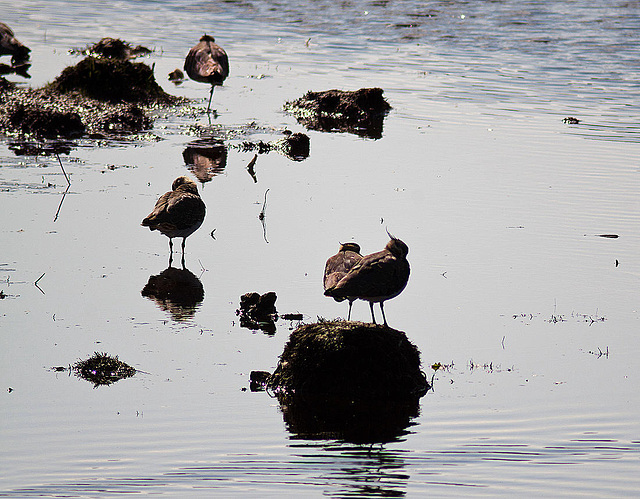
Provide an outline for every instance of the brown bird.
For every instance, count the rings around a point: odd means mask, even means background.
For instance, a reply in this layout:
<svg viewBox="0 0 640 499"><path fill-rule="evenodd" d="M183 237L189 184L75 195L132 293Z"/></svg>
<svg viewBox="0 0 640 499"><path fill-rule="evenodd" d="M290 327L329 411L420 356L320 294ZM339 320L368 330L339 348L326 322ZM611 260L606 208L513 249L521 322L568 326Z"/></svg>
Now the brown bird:
<svg viewBox="0 0 640 499"><path fill-rule="evenodd" d="M323 281L325 290L335 287L357 263L363 258L360 252L360 247L357 243L351 242L341 244L338 253L330 257L325 264L324 277ZM349 302L348 321L350 318L352 303L357 297L347 296L346 298ZM339 302L343 301L345 297L334 297L334 299Z"/></svg>
<svg viewBox="0 0 640 499"><path fill-rule="evenodd" d="M211 89L207 112L210 113L210 106L215 87L217 85L222 85L229 73L229 63L227 54L220 46L215 43L215 38L206 34L200 38L200 42L192 48L185 59L184 69L190 78L199 82L211 84Z"/></svg>
<svg viewBox="0 0 640 499"><path fill-rule="evenodd" d="M410 267L406 257L409 249L405 243L389 234L391 238L384 250L365 256L336 284L325 291L325 295L343 299L351 297L369 301L373 323L376 324L373 308L373 303L380 303L384 324L387 325L383 305L384 301L391 299L400 294L406 286L410 272Z"/></svg>
<svg viewBox="0 0 640 499"><path fill-rule="evenodd" d="M182 264L184 268L184 255L186 238L198 229L203 222L205 215L205 205L199 195L196 183L185 175L175 179L172 185L172 191L164 193L158 200L153 211L142 221L141 225L146 226L152 230L158 230L169 238L170 252L169 266L171 266L173 255L173 247L172 238L177 237L182 237Z"/></svg>
<svg viewBox="0 0 640 499"><path fill-rule="evenodd" d="M0 56L5 55L11 55L12 57L11 63L13 67L23 64L29 59L29 55L30 49L16 39L12 30L5 24L0 22Z"/></svg>

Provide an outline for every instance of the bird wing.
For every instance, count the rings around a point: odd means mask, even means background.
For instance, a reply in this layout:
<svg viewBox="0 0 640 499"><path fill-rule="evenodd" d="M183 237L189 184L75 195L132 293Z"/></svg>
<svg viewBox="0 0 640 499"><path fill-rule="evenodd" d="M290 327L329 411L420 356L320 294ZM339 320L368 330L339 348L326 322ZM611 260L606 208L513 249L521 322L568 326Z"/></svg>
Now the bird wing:
<svg viewBox="0 0 640 499"><path fill-rule="evenodd" d="M389 252L384 250L365 257L346 274L331 291L333 296L356 296L364 298L371 298L391 295L397 292L401 283L403 289L408 277L408 262L400 262Z"/></svg>

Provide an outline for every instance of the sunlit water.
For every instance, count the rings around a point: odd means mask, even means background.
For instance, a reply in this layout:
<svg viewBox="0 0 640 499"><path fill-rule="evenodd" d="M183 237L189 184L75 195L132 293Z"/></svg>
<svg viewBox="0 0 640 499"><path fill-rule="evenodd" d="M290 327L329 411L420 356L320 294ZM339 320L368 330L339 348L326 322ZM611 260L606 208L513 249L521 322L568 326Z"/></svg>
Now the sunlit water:
<svg viewBox="0 0 640 499"><path fill-rule="evenodd" d="M208 210L205 224L187 240L186 264L204 286L204 299L194 312L179 316L140 294L147 281L167 267L168 240L138 225L176 176L188 173L181 153L208 122L204 114L161 112L148 139L117 144L81 143L61 159L73 183L63 198L66 183L55 157L15 156L4 139L0 150L0 301L1 457L0 496L106 497L134 493L174 497L379 496L629 496L640 491L639 353L640 221L640 71L639 2L300 2L5 2L0 4L3 19L32 51L31 86L41 86L79 59L67 52L111 35L156 49L147 60L164 89L206 107L207 86L188 81L176 88L166 79L203 32L213 34L230 55L231 75L214 96L213 130L244 130L230 136L226 169L200 189ZM396 441L370 446L332 440L300 438L287 430L276 399L248 390L250 370L273 370L294 323L280 321L274 337L240 328L236 314L240 294L276 291L278 312L302 312L305 322L345 315L347 306L321 296L323 263L343 241L356 240L368 254L384 247L387 229L408 243L412 274L405 292L384 306L391 326L406 332L419 349L429 378L435 361L448 365L434 375L434 390L421 399L421 413ZM380 140L310 131L311 155L298 163L274 152L258 156L255 183L245 168L254 154L233 148L243 140L272 140L285 128L304 131L281 106L309 90L381 86L392 107ZM99 389L53 366L65 367L96 352L108 352L142 371L133 377ZM352 318L369 321L368 305L356 301ZM562 123L570 115L582 120L577 126ZM267 188L264 229L259 220Z"/></svg>

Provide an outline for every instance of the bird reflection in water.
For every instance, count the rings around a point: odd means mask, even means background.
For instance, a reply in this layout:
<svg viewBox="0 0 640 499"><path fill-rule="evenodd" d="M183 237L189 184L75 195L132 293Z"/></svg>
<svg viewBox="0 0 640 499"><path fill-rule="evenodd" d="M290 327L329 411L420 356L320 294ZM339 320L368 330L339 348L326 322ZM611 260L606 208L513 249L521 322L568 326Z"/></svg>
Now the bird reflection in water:
<svg viewBox="0 0 640 499"><path fill-rule="evenodd" d="M214 176L224 173L227 162L227 148L223 142L212 141L205 142L194 142L188 145L183 152L183 156L185 163L189 169L203 185L207 182L211 181Z"/></svg>
<svg viewBox="0 0 640 499"><path fill-rule="evenodd" d="M142 296L154 300L161 310L169 312L175 321L180 321L192 318L204 299L204 289L202 283L192 272L185 268L179 269L170 266L159 274L150 276L148 281L141 292Z"/></svg>

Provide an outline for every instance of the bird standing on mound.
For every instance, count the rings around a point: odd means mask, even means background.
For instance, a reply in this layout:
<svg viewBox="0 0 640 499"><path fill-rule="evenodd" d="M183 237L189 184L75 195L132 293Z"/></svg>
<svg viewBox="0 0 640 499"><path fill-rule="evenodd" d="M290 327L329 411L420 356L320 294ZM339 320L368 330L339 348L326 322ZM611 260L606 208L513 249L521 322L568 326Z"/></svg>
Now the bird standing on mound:
<svg viewBox="0 0 640 499"><path fill-rule="evenodd" d="M141 225L149 227L151 231L158 230L169 238L170 253L169 266L172 264L173 252L172 238L177 237L182 237L182 265L185 266L184 255L186 238L198 229L203 222L205 215L205 205L199 195L196 183L185 175L175 179L172 185L172 191L167 192L160 197L156 203L154 210L142 221Z"/></svg>
<svg viewBox="0 0 640 499"><path fill-rule="evenodd" d="M325 264L324 277L323 281L325 290L332 288L359 262L364 258L360 253L360 246L356 243L350 242L341 244L338 253L330 257ZM349 302L348 321L350 318L352 303L357 297L350 297L346 297ZM339 302L344 300L344 297L334 297L334 299Z"/></svg>
<svg viewBox="0 0 640 499"><path fill-rule="evenodd" d="M373 308L373 303L380 303L384 324L388 325L385 317L383 305L385 301L398 295L405 289L410 273L410 267L406 257L408 253L408 246L402 241L388 234L391 238L384 250L365 256L336 284L325 291L324 295L344 299L355 298L369 301L373 323L376 324Z"/></svg>
<svg viewBox="0 0 640 499"><path fill-rule="evenodd" d="M196 81L204 83L209 83L211 87L209 102L207 108L207 115L210 111L210 106L215 87L222 84L229 74L229 65L227 53L220 46L215 43L214 37L205 34L200 39L199 43L192 48L185 59L184 69L190 78Z"/></svg>

